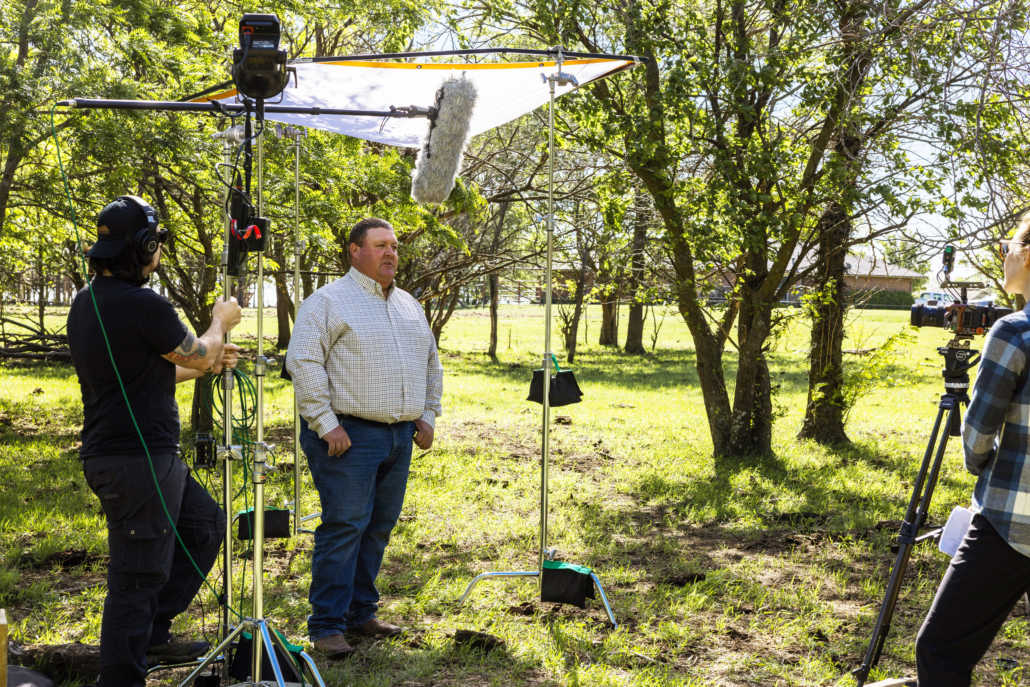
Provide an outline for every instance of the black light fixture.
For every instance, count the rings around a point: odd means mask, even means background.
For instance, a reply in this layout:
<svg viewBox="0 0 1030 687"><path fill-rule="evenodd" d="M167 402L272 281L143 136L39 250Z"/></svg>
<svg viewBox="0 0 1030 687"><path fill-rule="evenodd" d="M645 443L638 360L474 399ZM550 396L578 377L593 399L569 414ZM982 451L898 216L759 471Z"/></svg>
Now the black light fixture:
<svg viewBox="0 0 1030 687"><path fill-rule="evenodd" d="M285 50L279 48L281 36L281 26L278 17L272 14L245 14L241 19L239 25L240 47L233 50L233 61L232 74L237 90L242 95L259 101L277 96L285 89L288 81L288 73L286 68L287 54Z"/></svg>

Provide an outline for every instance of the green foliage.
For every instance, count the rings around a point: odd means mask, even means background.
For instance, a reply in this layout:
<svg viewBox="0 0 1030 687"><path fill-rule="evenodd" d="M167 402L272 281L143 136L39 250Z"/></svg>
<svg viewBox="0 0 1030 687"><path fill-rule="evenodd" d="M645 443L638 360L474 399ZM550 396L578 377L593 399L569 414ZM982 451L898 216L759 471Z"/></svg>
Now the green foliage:
<svg viewBox="0 0 1030 687"><path fill-rule="evenodd" d="M871 352L855 363L846 365L844 385L841 399L846 423L859 400L878 392L892 388L910 385L908 370L899 367L898 358L903 349L916 341L917 328L905 324Z"/></svg>
<svg viewBox="0 0 1030 687"><path fill-rule="evenodd" d="M853 293L851 297L853 303L860 307L864 305L881 306L911 306L914 302L914 298L911 293L904 291L876 290L874 291L857 291Z"/></svg>

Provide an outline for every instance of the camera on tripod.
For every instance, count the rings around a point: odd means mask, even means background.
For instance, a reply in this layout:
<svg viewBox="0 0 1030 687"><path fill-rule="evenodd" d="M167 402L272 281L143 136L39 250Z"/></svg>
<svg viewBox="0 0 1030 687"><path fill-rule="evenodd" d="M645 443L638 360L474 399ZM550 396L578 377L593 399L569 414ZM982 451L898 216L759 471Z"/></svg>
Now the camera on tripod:
<svg viewBox="0 0 1030 687"><path fill-rule="evenodd" d="M911 309L911 324L916 327L938 327L952 332L957 335L981 335L986 333L998 319L1012 313L1012 309L990 305L980 306L971 306L964 303L956 303L948 305L942 303L937 305L923 304L913 305Z"/></svg>
<svg viewBox="0 0 1030 687"><path fill-rule="evenodd" d="M968 306L967 289L985 288L985 284L978 282L954 281L950 280L955 264L956 246L946 245L942 254L942 271L945 279L940 284L941 289L960 289L961 296L956 302L948 304L930 300L927 304L918 304L911 306L910 325L917 327L938 327L951 332L958 337L967 337L986 334L998 319L1012 313L1013 309L997 307L992 304L977 306Z"/></svg>

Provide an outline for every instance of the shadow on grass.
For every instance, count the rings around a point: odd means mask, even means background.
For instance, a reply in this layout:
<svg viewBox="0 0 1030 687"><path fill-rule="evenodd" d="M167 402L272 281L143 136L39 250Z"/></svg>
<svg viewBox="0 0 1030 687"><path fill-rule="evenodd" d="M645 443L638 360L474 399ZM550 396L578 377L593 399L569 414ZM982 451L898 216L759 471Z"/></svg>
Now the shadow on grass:
<svg viewBox="0 0 1030 687"><path fill-rule="evenodd" d="M645 473L621 491L622 499L600 498L589 503L562 502L559 507L576 509L576 525L588 545L583 553L586 565L664 570L670 574L682 572L684 556L705 559L705 551L759 548L784 551L800 541L795 535L811 533L835 533L867 537L879 514L889 513L900 520L908 501L908 492L872 490L861 477L848 474L862 462L896 476L899 486L912 478L919 466L903 459L886 459L875 447L859 443L826 451L829 461L818 467L791 464L778 457L755 458L719 457L714 459L714 477L679 477L656 469ZM945 477L941 484L959 484ZM866 525L855 514L864 514Z"/></svg>
<svg viewBox="0 0 1030 687"><path fill-rule="evenodd" d="M607 387L624 387L628 389L655 390L683 387L699 387L695 351L691 349L663 349L654 354L638 355L628 354L614 349L610 351L591 351L578 354L575 364L567 367L573 370L584 392L589 394L590 384L600 383ZM486 354L441 350L445 368L456 362L468 373L528 386L534 369L540 368L538 363L491 361ZM808 360L785 354L774 354L769 355L772 383L780 393L795 393L808 391ZM900 383L922 383L923 372L905 365L890 364L878 370L877 374L889 377ZM738 360L734 352L727 352L723 360L723 369L727 385L732 389L738 369ZM564 359L559 355L558 364L563 369L567 368ZM859 365L861 360L848 361L848 365Z"/></svg>

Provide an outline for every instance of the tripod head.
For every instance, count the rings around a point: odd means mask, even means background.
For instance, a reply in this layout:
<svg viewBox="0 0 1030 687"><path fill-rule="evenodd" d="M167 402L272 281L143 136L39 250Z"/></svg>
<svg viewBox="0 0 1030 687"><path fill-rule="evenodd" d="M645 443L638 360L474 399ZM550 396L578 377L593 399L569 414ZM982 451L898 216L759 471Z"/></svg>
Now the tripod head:
<svg viewBox="0 0 1030 687"><path fill-rule="evenodd" d="M938 353L946 358L943 372L945 392L942 402L948 397L953 397L957 408L961 404L968 406L969 371L976 366L979 361L979 351L969 349L970 341L973 337L969 334L957 334L946 346L938 348ZM954 414L950 415L951 421L947 429L948 435L957 437L961 435L961 415L959 409Z"/></svg>
<svg viewBox="0 0 1030 687"><path fill-rule="evenodd" d="M958 334L943 347L938 348L938 353L946 358L943 372L945 392L963 396L969 387L969 371L976 366L979 361L979 351L970 349L970 342L973 337L967 334Z"/></svg>

